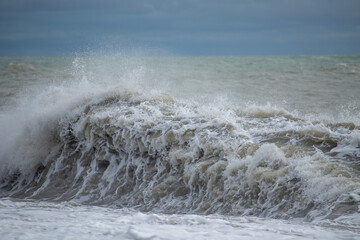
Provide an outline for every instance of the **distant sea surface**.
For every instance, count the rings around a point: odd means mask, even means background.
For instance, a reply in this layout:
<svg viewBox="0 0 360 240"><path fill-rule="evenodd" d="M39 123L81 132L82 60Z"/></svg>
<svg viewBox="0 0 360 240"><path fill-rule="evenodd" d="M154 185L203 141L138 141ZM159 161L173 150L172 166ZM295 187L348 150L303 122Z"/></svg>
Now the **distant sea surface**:
<svg viewBox="0 0 360 240"><path fill-rule="evenodd" d="M0 57L0 233L3 239L247 239L359 239L360 233L360 55L326 56L236 57L156 57L124 56L115 54L110 56L48 57Z"/></svg>

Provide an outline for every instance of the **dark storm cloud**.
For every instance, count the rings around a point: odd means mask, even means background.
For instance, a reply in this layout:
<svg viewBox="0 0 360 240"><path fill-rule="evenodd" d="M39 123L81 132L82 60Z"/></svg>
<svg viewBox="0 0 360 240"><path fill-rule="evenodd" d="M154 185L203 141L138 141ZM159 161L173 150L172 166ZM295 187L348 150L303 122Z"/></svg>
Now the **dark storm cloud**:
<svg viewBox="0 0 360 240"><path fill-rule="evenodd" d="M28 1L14 0L15 1L3 0L0 4L0 55L55 55L72 53L90 45L97 45L142 46L165 49L177 54L194 55L232 55L323 54L360 53L360 47L360 1L321 0L315 1L276 0L272 1L230 1L199 0L185 1L149 1L83 0L75 1L66 0L58 1L32 0Z"/></svg>

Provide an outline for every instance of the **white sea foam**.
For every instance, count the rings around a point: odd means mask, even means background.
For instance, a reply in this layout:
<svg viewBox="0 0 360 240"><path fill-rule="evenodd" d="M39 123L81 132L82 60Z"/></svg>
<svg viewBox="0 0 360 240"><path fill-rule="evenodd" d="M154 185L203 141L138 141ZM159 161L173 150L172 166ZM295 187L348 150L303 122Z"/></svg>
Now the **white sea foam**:
<svg viewBox="0 0 360 240"><path fill-rule="evenodd" d="M6 200L1 200L0 215L0 230L3 239L46 239L50 238L55 239L149 239L256 239L356 239L359 235L344 228L332 228L315 224L251 217L227 217L216 215L205 216L193 215L179 215L175 214L169 215L149 213L141 213L134 210L106 208L91 206L80 206L73 204L57 204L46 202L14 202Z"/></svg>

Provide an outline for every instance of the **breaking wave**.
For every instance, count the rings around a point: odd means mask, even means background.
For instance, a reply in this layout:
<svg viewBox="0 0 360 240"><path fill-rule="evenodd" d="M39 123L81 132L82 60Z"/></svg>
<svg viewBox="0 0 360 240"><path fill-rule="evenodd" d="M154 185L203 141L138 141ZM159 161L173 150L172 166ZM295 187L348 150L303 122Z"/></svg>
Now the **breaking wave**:
<svg viewBox="0 0 360 240"><path fill-rule="evenodd" d="M79 203L134 208L144 211L153 211L167 213L188 213L267 216L278 218L333 219L338 217L357 213L360 196L359 160L360 156L360 126L353 122L331 122L309 119L269 105L243 107L184 103L165 94L144 93L118 89L78 96L69 100L62 95L61 104L55 94L48 93L46 104L34 112L35 105L20 110L22 115L10 114L2 117L1 126L4 140L1 144L1 196L6 197L62 201L75 201ZM52 91L59 92L59 88Z"/></svg>

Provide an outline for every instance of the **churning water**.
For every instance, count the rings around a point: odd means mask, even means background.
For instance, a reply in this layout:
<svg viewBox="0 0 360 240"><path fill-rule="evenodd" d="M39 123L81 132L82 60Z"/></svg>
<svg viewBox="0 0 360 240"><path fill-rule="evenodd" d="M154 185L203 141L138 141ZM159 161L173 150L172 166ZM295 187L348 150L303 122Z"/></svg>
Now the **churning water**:
<svg viewBox="0 0 360 240"><path fill-rule="evenodd" d="M114 55L67 58L0 58L0 206L0 233L7 238L73 238L96 239L100 238L141 239L287 239L291 238L350 239L360 237L360 56L237 57L127 57Z"/></svg>

